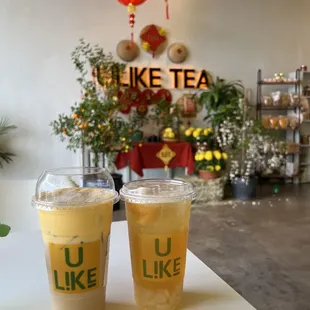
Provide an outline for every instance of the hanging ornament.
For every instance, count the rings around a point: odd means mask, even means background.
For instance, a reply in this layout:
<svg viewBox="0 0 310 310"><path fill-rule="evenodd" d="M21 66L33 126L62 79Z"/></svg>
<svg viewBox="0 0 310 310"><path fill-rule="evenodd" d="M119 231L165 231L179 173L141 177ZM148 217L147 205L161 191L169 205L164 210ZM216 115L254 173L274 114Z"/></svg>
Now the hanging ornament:
<svg viewBox="0 0 310 310"><path fill-rule="evenodd" d="M140 96L141 101L145 102L147 105L151 105L153 102L154 97L155 95L154 91L150 89L147 89L143 91Z"/></svg>
<svg viewBox="0 0 310 310"><path fill-rule="evenodd" d="M131 106L130 103L125 100L121 100L120 103L119 107L119 111L124 114L129 114L131 110Z"/></svg>
<svg viewBox="0 0 310 310"><path fill-rule="evenodd" d="M120 59L127 62L131 62L137 58L139 54L139 48L136 43L133 43L133 47L130 40L121 40L117 46L117 54Z"/></svg>
<svg viewBox="0 0 310 310"><path fill-rule="evenodd" d="M197 98L195 95L191 94L187 93L189 94L184 94L177 100L177 104L178 104L180 109L181 115L184 118L192 118L197 116L197 112L198 114L201 110L200 111L200 106L198 103Z"/></svg>
<svg viewBox="0 0 310 310"><path fill-rule="evenodd" d="M152 24L147 26L141 31L140 35L142 47L146 52L151 52L154 58L155 54L159 54L163 52L165 48L167 39L167 34L165 29L156 25Z"/></svg>
<svg viewBox="0 0 310 310"><path fill-rule="evenodd" d="M137 106L136 110L138 115L141 117L145 117L148 112L148 105L144 103L139 103Z"/></svg>
<svg viewBox="0 0 310 310"><path fill-rule="evenodd" d="M141 93L139 89L135 87L131 88L127 88L124 95L129 102L131 106L137 106L139 104L140 100L140 95Z"/></svg>
<svg viewBox="0 0 310 310"><path fill-rule="evenodd" d="M158 102L162 101L166 101L169 105L172 101L172 95L170 91L166 89L162 89L158 90L158 91L155 96L155 100Z"/></svg>
<svg viewBox="0 0 310 310"><path fill-rule="evenodd" d="M131 47L134 47L134 38L133 29L135 24L135 20L136 6L143 4L147 0L118 0L121 4L125 5L128 7L129 19L129 24L132 30L131 31Z"/></svg>
<svg viewBox="0 0 310 310"><path fill-rule="evenodd" d="M169 12L169 7L168 0L165 0L166 6L166 19L169 20L170 19Z"/></svg>
<svg viewBox="0 0 310 310"><path fill-rule="evenodd" d="M179 43L175 43L171 45L170 45L167 52L169 60L174 63L178 63L176 64L182 63L185 61L188 55L188 51L186 46L183 44Z"/></svg>

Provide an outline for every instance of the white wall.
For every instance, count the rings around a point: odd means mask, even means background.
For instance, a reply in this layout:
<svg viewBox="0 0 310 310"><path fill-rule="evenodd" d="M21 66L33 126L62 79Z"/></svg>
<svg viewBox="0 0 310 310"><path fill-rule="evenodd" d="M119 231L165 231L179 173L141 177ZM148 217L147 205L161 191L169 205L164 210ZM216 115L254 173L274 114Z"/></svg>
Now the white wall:
<svg viewBox="0 0 310 310"><path fill-rule="evenodd" d="M108 51L115 52L117 43L129 36L127 9L119 4L117 0L0 0L0 116L8 116L19 128L10 138L11 149L18 155L13 163L0 171L0 178L20 178L27 179L36 178L42 170L52 167L74 165L79 162L78 157L65 149L65 144L60 143L57 137L51 135L50 121L56 118L58 113L68 112L70 107L79 97L79 88L75 81L74 69L70 59L70 54L81 37L92 43L98 43ZM242 79L246 87L255 88L257 68L262 68L268 75L278 71L289 72L303 64L310 64L310 47L308 41L308 33L309 25L307 13L310 8L310 1L304 0L170 0L171 21L165 21L164 0L149 0L137 10L136 38L140 29L149 23L155 23L168 29L170 42L181 41L189 47L191 55L185 65L205 69L229 79ZM164 67L170 65L165 55L154 61L149 54L143 53L136 63L140 66L147 65L158 65Z"/></svg>

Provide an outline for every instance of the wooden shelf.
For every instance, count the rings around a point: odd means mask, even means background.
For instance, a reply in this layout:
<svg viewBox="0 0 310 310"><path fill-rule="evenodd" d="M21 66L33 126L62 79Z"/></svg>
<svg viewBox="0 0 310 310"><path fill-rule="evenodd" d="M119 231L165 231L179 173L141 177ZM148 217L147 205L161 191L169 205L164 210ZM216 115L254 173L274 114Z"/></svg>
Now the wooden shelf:
<svg viewBox="0 0 310 310"><path fill-rule="evenodd" d="M285 129L281 128L275 129L269 128L265 128L265 129L273 132L286 131L292 131L296 132L294 131L299 131L299 125L298 127L294 129L290 128L289 127Z"/></svg>
<svg viewBox="0 0 310 310"><path fill-rule="evenodd" d="M276 82L259 81L258 84L263 85L296 85L300 84L301 81L299 80L295 81L291 81L283 82L278 82L274 81Z"/></svg>
<svg viewBox="0 0 310 310"><path fill-rule="evenodd" d="M283 110L285 111L294 110L301 107L299 106L301 105L291 106L284 106L278 105L280 106L265 106L261 104L260 103L257 107L258 110L266 110L271 111L269 110L273 111L272 110L276 111Z"/></svg>
<svg viewBox="0 0 310 310"><path fill-rule="evenodd" d="M310 148L310 144L300 144L300 147L305 148Z"/></svg>
<svg viewBox="0 0 310 310"><path fill-rule="evenodd" d="M292 176L280 175L273 174L269 175L262 175L261 178L266 179L293 179L299 176L299 174L296 174Z"/></svg>
<svg viewBox="0 0 310 310"><path fill-rule="evenodd" d="M300 163L300 166L310 166L310 163Z"/></svg>

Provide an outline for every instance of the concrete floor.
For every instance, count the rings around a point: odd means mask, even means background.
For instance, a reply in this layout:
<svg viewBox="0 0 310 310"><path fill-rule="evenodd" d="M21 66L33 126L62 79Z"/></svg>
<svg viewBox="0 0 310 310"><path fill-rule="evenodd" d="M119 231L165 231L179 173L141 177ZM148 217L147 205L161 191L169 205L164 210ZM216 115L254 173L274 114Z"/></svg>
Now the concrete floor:
<svg viewBox="0 0 310 310"><path fill-rule="evenodd" d="M254 306L258 310L310 310L310 185L297 186L288 185L281 187L277 195L273 195L271 187L264 188L256 201L246 202L225 201L215 205L201 206L194 206L192 213L188 248ZM125 215L123 209L114 213L115 220L125 220Z"/></svg>

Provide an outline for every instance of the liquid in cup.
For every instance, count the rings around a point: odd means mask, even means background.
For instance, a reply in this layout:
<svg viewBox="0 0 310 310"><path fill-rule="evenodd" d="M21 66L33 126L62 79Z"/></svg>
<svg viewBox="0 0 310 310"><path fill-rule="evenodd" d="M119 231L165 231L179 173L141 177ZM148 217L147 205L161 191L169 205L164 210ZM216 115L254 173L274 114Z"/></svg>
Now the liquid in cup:
<svg viewBox="0 0 310 310"><path fill-rule="evenodd" d="M172 310L177 309L181 301L185 271L188 234L191 206L191 202L194 197L194 191L193 186L189 183L173 180L154 180L144 180L131 182L126 184L121 191L121 196L125 200L130 244L132 271L136 303L140 309L147 310Z"/></svg>
<svg viewBox="0 0 310 310"><path fill-rule="evenodd" d="M75 187L58 189L47 192L42 191L37 195L35 203L39 213L39 217L45 249L46 262L52 301L52 310L104 310L109 250L109 240L113 209L113 201L117 195L113 190L94 188Z"/></svg>

